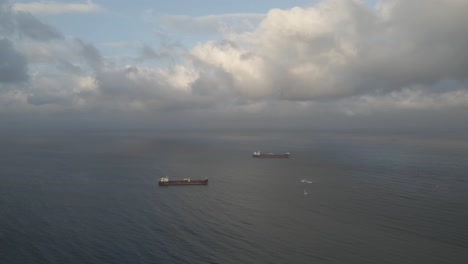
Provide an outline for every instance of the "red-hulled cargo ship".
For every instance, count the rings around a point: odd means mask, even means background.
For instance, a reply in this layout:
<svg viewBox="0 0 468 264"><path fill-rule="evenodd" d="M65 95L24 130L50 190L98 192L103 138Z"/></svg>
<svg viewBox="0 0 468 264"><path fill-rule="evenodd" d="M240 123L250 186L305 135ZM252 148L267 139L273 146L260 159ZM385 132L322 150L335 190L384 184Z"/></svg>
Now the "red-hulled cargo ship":
<svg viewBox="0 0 468 264"><path fill-rule="evenodd" d="M177 186L194 185L207 185L208 183L208 179L196 180L192 180L189 178L185 178L182 180L169 180L169 178L168 177L164 177L159 180L159 186L169 186L173 185Z"/></svg>
<svg viewBox="0 0 468 264"><path fill-rule="evenodd" d="M255 152L254 151L252 156L255 158L289 158L290 153L279 154L267 153L262 153L259 151Z"/></svg>

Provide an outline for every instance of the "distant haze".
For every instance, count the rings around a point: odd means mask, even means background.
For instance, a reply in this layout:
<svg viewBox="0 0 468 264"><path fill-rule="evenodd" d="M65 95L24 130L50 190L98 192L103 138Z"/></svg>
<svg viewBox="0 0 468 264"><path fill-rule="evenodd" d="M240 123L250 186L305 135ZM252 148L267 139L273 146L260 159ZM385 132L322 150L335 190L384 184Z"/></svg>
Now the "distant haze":
<svg viewBox="0 0 468 264"><path fill-rule="evenodd" d="M122 2L92 1L78 1L71 3L0 0L0 121L5 129L28 128L93 127L175 129L187 130L198 129L307 129L326 130L446 132L464 134L468 131L468 0L394 0L372 1L346 0L297 1L290 6L262 6L243 1L222 8L220 2L194 13L182 13L194 4L177 1L181 8L143 1L127 11Z"/></svg>

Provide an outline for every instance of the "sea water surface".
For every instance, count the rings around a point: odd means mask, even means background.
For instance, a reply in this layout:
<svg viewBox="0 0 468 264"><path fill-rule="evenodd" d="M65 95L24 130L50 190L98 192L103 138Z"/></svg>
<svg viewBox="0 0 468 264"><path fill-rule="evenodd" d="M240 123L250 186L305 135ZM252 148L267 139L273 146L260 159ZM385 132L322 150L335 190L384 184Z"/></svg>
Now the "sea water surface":
<svg viewBox="0 0 468 264"><path fill-rule="evenodd" d="M397 136L347 135L319 133L240 133L72 132L41 134L9 134L0 138L0 263L309 263L468 263L468 142L464 140L442 140ZM158 187L157 180L165 175L174 178L210 179L208 186L182 186ZM251 153L258 150L269 152L291 152L291 159L253 159Z"/></svg>

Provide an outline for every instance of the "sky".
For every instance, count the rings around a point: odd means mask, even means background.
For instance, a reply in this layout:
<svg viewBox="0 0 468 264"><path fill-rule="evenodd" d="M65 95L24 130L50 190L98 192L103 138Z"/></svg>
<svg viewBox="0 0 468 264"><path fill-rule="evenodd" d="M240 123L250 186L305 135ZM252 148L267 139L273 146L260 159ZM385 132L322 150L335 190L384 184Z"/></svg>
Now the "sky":
<svg viewBox="0 0 468 264"><path fill-rule="evenodd" d="M69 127L178 129L182 130L203 129L269 129L273 130L294 129L328 130L332 131L443 132L468 134L468 0L356 0L186 1L137 1L96 0L44 1L16 1L0 0L0 121L3 127L32 129Z"/></svg>

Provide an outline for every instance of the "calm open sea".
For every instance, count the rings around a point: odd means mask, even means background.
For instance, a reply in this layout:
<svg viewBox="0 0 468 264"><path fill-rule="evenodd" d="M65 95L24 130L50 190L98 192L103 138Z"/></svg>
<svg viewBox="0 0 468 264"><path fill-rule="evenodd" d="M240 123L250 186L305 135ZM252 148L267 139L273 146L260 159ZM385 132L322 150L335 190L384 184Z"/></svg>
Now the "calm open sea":
<svg viewBox="0 0 468 264"><path fill-rule="evenodd" d="M0 263L17 264L34 263L346 263L468 263L468 142L464 141L395 137L298 133L88 133L54 133L43 135L7 135L0 138ZM209 186L182 186L158 187L157 180L166 175L173 179L190 177L194 179L209 177ZM269 152L291 152L291 159L252 159L251 153L258 150Z"/></svg>

